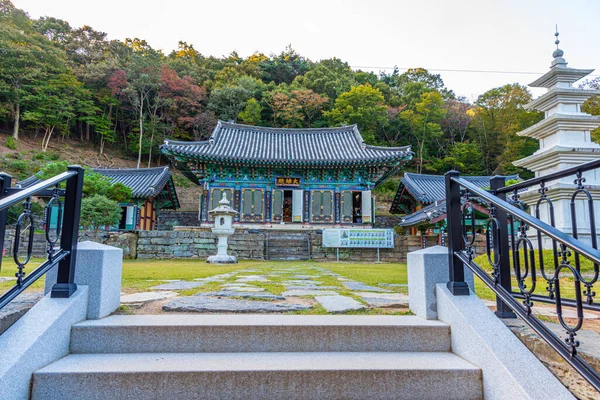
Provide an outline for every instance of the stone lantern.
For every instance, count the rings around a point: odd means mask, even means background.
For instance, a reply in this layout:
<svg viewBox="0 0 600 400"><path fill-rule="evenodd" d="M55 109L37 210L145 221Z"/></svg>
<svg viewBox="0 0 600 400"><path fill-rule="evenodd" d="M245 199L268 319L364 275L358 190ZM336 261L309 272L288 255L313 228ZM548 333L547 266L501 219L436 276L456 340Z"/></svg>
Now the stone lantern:
<svg viewBox="0 0 600 400"><path fill-rule="evenodd" d="M228 242L228 237L232 235L235 230L232 226L233 218L238 212L229 206L230 202L227 200L226 193L223 192L222 198L219 202L219 206L214 209L209 211L209 213L214 220L215 225L211 230L218 238L218 251L216 255L210 256L207 260L208 263L237 263L237 258L227 254Z"/></svg>

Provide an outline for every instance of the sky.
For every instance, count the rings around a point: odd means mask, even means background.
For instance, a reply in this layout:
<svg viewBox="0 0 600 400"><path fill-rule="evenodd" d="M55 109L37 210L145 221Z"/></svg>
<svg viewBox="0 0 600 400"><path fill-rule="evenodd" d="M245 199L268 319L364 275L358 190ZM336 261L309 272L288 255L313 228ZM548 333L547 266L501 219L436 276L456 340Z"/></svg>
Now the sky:
<svg viewBox="0 0 600 400"><path fill-rule="evenodd" d="M72 27L87 25L108 34L109 39L141 38L167 54L177 46L178 41L185 41L205 55L222 56L235 51L243 58L257 51L267 54L280 53L289 43L300 54L314 61L335 57L347 62L354 68L377 72L394 68L423 67L441 75L447 87L470 100L489 89L513 82L528 84L547 71L555 48L554 35L556 23L560 34L560 46L570 67L597 69L592 78L600 75L600 0L362 0L303 0L299 1L265 0L12 0L15 6L28 12L31 17L51 16L68 21ZM529 72L531 74L513 73L458 72L449 70ZM534 96L543 93L544 89L533 89Z"/></svg>

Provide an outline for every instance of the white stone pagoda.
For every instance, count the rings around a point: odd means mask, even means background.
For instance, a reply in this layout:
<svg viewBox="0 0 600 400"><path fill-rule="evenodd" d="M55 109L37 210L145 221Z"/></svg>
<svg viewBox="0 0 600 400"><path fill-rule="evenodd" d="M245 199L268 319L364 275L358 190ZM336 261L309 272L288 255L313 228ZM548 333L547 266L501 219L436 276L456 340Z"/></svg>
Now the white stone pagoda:
<svg viewBox="0 0 600 400"><path fill-rule="evenodd" d="M600 93L600 91L582 89L572 86L575 82L592 73L594 69L581 69L569 68L563 56L563 51L559 47L558 32L555 32L557 49L553 53L554 58L548 72L528 86L548 88L547 92L525 106L528 109L545 112L545 119L534 125L518 133L518 135L538 139L541 147L533 155L516 161L512 164L534 171L536 177L542 176L600 158L600 145L592 141L590 132L600 126L600 116L593 116L581 111L582 104L588 99ZM567 234L572 235L570 203L572 195L576 187L574 175L547 184L547 197L553 201L556 227ZM579 239L589 244L590 235L589 212L585 196L579 195L576 200L577 225ZM595 199L600 197L600 171L590 171L584 174L585 185ZM537 187L521 194L520 199L530 206L530 213L535 216L535 206L540 194ZM540 218L549 223L548 204L544 203L540 208ZM596 220L600 219L600 202L594 201ZM551 248L551 241L546 238L544 248Z"/></svg>

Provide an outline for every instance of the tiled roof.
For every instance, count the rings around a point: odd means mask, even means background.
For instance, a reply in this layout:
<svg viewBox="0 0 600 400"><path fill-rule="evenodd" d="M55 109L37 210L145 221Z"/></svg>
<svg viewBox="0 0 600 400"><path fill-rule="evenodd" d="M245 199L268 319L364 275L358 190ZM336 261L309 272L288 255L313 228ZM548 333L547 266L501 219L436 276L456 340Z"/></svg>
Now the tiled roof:
<svg viewBox="0 0 600 400"><path fill-rule="evenodd" d="M158 168L124 169L94 169L93 171L109 178L112 183L121 183L131 189L133 198L142 198L155 197L164 201L164 206L160 208L170 208L174 209L180 207L171 174L168 167L156 167ZM16 187L26 188L42 180L36 174L30 177L17 183Z"/></svg>
<svg viewBox="0 0 600 400"><path fill-rule="evenodd" d="M366 145L356 125L331 128L294 129L259 127L219 121L209 140L200 142L186 142L166 140L161 149L168 156L191 156L198 159L236 163L289 164L312 165L336 165L385 163L409 160L412 156L409 146L392 148Z"/></svg>
<svg viewBox="0 0 600 400"><path fill-rule="evenodd" d="M446 200L441 200L433 203L411 214L404 216L398 226L410 226L419 225L423 223L428 223L434 219L445 214L446 214Z"/></svg>
<svg viewBox="0 0 600 400"><path fill-rule="evenodd" d="M17 182L15 186L18 188L27 188L34 185L35 184L41 182L41 179L35 174L21 181Z"/></svg>
<svg viewBox="0 0 600 400"><path fill-rule="evenodd" d="M155 168L129 169L94 169L95 172L110 178L113 183L121 183L132 190L132 196L135 198L148 197L152 197L156 195L160 192L171 177L168 167L159 167Z"/></svg>
<svg viewBox="0 0 600 400"><path fill-rule="evenodd" d="M406 172L401 180L390 210L391 213L396 214L401 213L400 205L402 201L401 196L404 187L417 202L427 204L444 199L446 195L445 186L445 177L442 175L433 175L410 173ZM483 189L489 189L491 176L460 176L464 179ZM505 176L507 180L519 179L518 175Z"/></svg>

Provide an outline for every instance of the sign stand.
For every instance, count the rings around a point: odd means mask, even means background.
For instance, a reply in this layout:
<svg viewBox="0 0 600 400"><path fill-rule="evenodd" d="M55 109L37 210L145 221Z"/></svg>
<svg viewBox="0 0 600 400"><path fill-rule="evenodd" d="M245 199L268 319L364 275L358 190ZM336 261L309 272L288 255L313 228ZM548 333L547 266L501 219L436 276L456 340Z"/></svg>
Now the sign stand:
<svg viewBox="0 0 600 400"><path fill-rule="evenodd" d="M377 251L377 262L380 263L380 249L378 246Z"/></svg>
<svg viewBox="0 0 600 400"><path fill-rule="evenodd" d="M339 263L339 248L336 248L336 259Z"/></svg>

